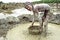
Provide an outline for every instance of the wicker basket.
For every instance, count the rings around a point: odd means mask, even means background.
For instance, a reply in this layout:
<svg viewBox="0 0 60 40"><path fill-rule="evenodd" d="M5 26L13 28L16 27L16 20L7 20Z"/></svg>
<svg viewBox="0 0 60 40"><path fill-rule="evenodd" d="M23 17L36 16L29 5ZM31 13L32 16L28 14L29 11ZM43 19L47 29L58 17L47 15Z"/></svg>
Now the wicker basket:
<svg viewBox="0 0 60 40"><path fill-rule="evenodd" d="M41 34L41 32L39 30L39 26L35 25L36 26L30 26L28 29L29 33L35 35Z"/></svg>

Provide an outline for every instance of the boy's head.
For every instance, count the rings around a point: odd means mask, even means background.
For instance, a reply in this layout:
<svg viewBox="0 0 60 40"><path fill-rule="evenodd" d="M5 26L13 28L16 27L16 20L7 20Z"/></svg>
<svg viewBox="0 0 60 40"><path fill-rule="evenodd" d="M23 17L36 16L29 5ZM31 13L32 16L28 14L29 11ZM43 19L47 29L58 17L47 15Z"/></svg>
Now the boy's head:
<svg viewBox="0 0 60 40"><path fill-rule="evenodd" d="M32 4L30 2L26 2L25 4L25 8L30 11L32 11Z"/></svg>

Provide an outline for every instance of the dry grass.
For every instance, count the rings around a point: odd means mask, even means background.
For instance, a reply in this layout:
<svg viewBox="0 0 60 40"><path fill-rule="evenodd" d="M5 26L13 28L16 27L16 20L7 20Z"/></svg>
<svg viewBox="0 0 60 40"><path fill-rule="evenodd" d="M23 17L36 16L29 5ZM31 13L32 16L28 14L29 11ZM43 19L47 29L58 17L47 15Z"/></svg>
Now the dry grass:
<svg viewBox="0 0 60 40"><path fill-rule="evenodd" d="M10 14L14 13L10 10L6 10L8 11L5 11L2 13L6 14Z"/></svg>

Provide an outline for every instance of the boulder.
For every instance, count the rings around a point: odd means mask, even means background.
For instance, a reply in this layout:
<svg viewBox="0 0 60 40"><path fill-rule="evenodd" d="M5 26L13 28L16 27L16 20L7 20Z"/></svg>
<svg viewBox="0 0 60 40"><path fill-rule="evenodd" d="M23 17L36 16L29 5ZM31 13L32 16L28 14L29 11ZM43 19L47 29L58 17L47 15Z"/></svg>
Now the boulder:
<svg viewBox="0 0 60 40"><path fill-rule="evenodd" d="M32 21L32 15L28 14L24 14L19 16L18 17L20 21L25 21L23 20L28 21Z"/></svg>
<svg viewBox="0 0 60 40"><path fill-rule="evenodd" d="M6 24L7 23L6 19L2 18L1 20L0 18L0 26L2 24Z"/></svg>
<svg viewBox="0 0 60 40"><path fill-rule="evenodd" d="M60 14L56 14L56 15L53 16L55 17L50 17L54 19L51 19L50 23L51 21L51 23L60 24Z"/></svg>
<svg viewBox="0 0 60 40"><path fill-rule="evenodd" d="M56 19L60 20L60 14L56 14Z"/></svg>
<svg viewBox="0 0 60 40"><path fill-rule="evenodd" d="M6 19L9 24L18 23L21 21L16 17L12 16L10 16L6 18Z"/></svg>
<svg viewBox="0 0 60 40"><path fill-rule="evenodd" d="M1 38L0 36L0 40L4 40L6 39L2 36Z"/></svg>
<svg viewBox="0 0 60 40"><path fill-rule="evenodd" d="M13 25L6 24L2 24L1 26L0 24L0 29L11 29L9 28Z"/></svg>
<svg viewBox="0 0 60 40"><path fill-rule="evenodd" d="M49 16L49 22L50 22L55 19L55 15L52 13L50 13Z"/></svg>
<svg viewBox="0 0 60 40"><path fill-rule="evenodd" d="M0 36L4 36L5 35L6 37L7 32L9 29L9 25L7 24L1 24L0 27Z"/></svg>
<svg viewBox="0 0 60 40"><path fill-rule="evenodd" d="M25 21L23 20L31 22L33 21L33 15L29 14L25 14L18 16L18 17L20 21ZM36 16L35 21L37 21L38 20Z"/></svg>

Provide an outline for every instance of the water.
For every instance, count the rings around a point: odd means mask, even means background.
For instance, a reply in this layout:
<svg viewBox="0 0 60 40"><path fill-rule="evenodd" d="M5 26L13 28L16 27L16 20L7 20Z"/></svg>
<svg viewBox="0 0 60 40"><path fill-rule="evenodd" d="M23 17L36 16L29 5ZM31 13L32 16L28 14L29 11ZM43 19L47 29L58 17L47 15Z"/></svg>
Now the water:
<svg viewBox="0 0 60 40"><path fill-rule="evenodd" d="M47 36L45 37L42 35L33 35L29 34L28 29L28 27L32 24L30 23L26 23L24 24L20 24L16 25L16 27L8 31L7 36L6 36L8 40L60 40L60 25L53 24L49 23L47 32ZM37 24L39 23L34 23Z"/></svg>

